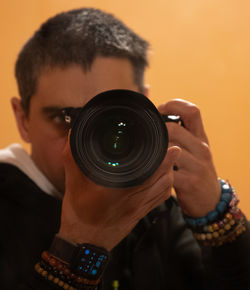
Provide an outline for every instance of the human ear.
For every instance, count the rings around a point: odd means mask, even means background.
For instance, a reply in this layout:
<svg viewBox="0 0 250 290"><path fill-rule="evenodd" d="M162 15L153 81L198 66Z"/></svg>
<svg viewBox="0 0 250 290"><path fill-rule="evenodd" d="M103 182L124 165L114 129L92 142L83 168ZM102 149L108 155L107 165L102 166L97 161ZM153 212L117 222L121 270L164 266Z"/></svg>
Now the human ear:
<svg viewBox="0 0 250 290"><path fill-rule="evenodd" d="M15 117L19 133L24 141L28 143L30 143L29 132L29 122L27 114L24 111L19 98L14 97L11 99L11 103L12 107Z"/></svg>

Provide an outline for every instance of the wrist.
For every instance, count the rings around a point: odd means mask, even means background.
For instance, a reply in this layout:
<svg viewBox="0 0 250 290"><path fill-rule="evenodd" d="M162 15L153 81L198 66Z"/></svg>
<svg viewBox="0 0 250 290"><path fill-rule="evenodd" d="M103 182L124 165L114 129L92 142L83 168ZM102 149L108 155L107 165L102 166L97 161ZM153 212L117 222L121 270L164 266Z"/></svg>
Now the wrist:
<svg viewBox="0 0 250 290"><path fill-rule="evenodd" d="M84 278L91 280L96 280L100 278L105 268L109 258L109 252L105 249L92 244L87 243L83 243L79 244L69 242L58 235L56 235L54 239L48 252L52 256L60 260L67 265L72 273Z"/></svg>
<svg viewBox="0 0 250 290"><path fill-rule="evenodd" d="M42 253L42 258L41 262L36 264L35 267L36 272L38 273L46 279L67 290L67 285L72 285L73 289L91 289L96 290L102 275L108 262L109 254L104 248L96 247L95 245L85 244L78 244L70 242L57 235L56 235L49 250Z"/></svg>
<svg viewBox="0 0 250 290"><path fill-rule="evenodd" d="M230 184L220 180L221 186L221 198L214 211L211 212L204 217L198 218L194 218L186 217L186 222L193 232L195 238L202 244L206 246L211 246L218 247L228 243L232 242L236 239L243 233L246 231L246 220L244 215L238 207L239 200L234 190L230 185Z"/></svg>
<svg viewBox="0 0 250 290"><path fill-rule="evenodd" d="M106 233L102 228L97 228L86 226L85 225L80 228L76 229L79 226L73 226L69 229L70 228L61 227L57 235L59 237L65 240L70 243L75 245L87 243L91 244L105 249L110 252L115 245L114 240L111 232Z"/></svg>
<svg viewBox="0 0 250 290"><path fill-rule="evenodd" d="M184 215L184 217L188 225L192 228L194 228L204 226L222 218L224 214L228 209L230 207L230 203L231 201L236 195L233 188L226 182L220 179L217 180L219 180L220 188L220 197L219 201L215 204L213 209L204 216L202 217L193 218L186 215Z"/></svg>

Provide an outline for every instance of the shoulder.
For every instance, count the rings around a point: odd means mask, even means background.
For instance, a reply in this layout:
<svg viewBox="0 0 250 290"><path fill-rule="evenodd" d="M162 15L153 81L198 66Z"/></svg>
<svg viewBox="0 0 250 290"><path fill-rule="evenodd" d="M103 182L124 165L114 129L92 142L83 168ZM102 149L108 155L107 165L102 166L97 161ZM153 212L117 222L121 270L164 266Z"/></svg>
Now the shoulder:
<svg viewBox="0 0 250 290"><path fill-rule="evenodd" d="M11 205L15 204L24 208L29 208L33 210L40 208L44 205L55 207L60 206L60 202L55 198L47 194L34 183L27 175L14 165L6 163L0 163L0 198L2 206L4 205Z"/></svg>
<svg viewBox="0 0 250 290"><path fill-rule="evenodd" d="M0 188L1 194L5 188L9 191L21 190L26 189L31 189L36 191L40 191L39 187L24 173L18 168L15 166L11 164L5 163L0 163Z"/></svg>

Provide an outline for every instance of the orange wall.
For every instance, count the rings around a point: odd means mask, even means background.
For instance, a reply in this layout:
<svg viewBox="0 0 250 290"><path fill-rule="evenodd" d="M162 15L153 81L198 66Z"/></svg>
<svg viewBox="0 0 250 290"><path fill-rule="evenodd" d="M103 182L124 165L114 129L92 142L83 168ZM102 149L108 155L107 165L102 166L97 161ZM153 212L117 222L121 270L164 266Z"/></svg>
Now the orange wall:
<svg viewBox="0 0 250 290"><path fill-rule="evenodd" d="M16 129L9 103L9 98L17 94L13 72L13 68L16 56L21 46L42 21L58 12L72 8L84 6L101 8L116 15L127 23L137 32L150 41L152 45L151 66L147 74L147 81L151 86L151 97L155 104L159 104L168 100L173 97L185 98L199 105L203 114L203 118L207 131L218 172L221 177L230 179L231 183L235 186L241 199L241 206L249 217L250 213L250 187L248 183L250 159L249 155L250 151L250 56L250 2L246 0L237 1L231 0L130 0L123 1L110 0L10 0L1 2L0 23L1 47L0 64L1 91L0 110L0 128L1 132L0 147L5 146L11 142L21 142Z"/></svg>

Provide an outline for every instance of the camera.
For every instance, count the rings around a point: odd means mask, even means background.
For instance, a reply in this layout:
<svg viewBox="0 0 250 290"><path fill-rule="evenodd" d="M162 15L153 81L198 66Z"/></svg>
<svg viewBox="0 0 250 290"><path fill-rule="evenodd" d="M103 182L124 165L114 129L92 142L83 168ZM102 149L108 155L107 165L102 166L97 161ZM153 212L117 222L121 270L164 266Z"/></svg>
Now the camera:
<svg viewBox="0 0 250 290"><path fill-rule="evenodd" d="M97 184L107 187L118 188L125 188L141 184L154 174L166 155L168 146L168 135L165 122L170 121L179 122L179 118L175 116L169 116L161 115L155 106L147 97L140 93L128 90L109 90L101 93L92 98L86 105L81 108L64 108L63 112L66 122L70 123L71 130L70 139L70 144L73 157L80 170L90 179Z"/></svg>

